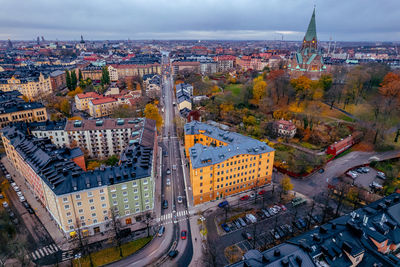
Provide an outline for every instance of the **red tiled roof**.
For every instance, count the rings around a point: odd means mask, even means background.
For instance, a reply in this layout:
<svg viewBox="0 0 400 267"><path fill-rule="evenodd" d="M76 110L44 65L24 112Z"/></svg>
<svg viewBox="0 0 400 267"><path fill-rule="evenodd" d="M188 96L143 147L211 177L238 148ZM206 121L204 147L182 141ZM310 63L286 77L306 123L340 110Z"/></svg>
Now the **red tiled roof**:
<svg viewBox="0 0 400 267"><path fill-rule="evenodd" d="M101 96L101 95L95 92L87 92L85 93L77 94L77 96L79 99L88 98L100 98Z"/></svg>
<svg viewBox="0 0 400 267"><path fill-rule="evenodd" d="M117 99L110 97L104 97L100 98L94 99L91 101L93 105L106 104L104 103L116 102L117 100Z"/></svg>

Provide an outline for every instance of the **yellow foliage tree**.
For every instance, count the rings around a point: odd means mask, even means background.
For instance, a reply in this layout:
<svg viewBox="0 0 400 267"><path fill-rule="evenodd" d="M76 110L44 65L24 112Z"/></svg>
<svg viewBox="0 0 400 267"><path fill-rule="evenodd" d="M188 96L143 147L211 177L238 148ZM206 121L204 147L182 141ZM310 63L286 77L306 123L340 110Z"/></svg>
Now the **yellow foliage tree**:
<svg viewBox="0 0 400 267"><path fill-rule="evenodd" d="M289 191L293 189L294 186L293 185L291 182L291 180L289 176L285 175L281 181L280 184L282 189L285 194Z"/></svg>
<svg viewBox="0 0 400 267"><path fill-rule="evenodd" d="M67 119L70 120L81 120L83 119L79 116L74 116L70 118Z"/></svg>
<svg viewBox="0 0 400 267"><path fill-rule="evenodd" d="M64 98L61 102L60 107L60 111L66 115L68 116L70 115L70 111L71 107L68 99Z"/></svg>
<svg viewBox="0 0 400 267"><path fill-rule="evenodd" d="M97 161L91 161L88 163L87 170L94 170L102 165L101 164L101 163Z"/></svg>
<svg viewBox="0 0 400 267"><path fill-rule="evenodd" d="M68 93L67 95L71 97L75 97L75 95L82 93L83 93L83 91L79 86L75 88L75 90L68 92Z"/></svg>
<svg viewBox="0 0 400 267"><path fill-rule="evenodd" d="M144 113L146 118L155 120L156 122L157 129L160 130L163 123L163 119L161 115L159 113L157 106L154 105L150 103L145 106L145 108Z"/></svg>
<svg viewBox="0 0 400 267"><path fill-rule="evenodd" d="M260 100L261 100L266 94L267 83L264 81L262 76L258 76L258 77L254 79L253 92L253 98L256 105L258 105Z"/></svg>

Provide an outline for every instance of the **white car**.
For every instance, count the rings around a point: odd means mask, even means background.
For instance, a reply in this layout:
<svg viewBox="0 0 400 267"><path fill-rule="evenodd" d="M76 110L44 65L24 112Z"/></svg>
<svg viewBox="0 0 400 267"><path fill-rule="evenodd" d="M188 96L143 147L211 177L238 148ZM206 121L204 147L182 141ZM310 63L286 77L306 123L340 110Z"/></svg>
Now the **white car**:
<svg viewBox="0 0 400 267"><path fill-rule="evenodd" d="M18 186L14 186L16 187L13 187L14 191L19 192L20 190Z"/></svg>
<svg viewBox="0 0 400 267"><path fill-rule="evenodd" d="M358 174L354 173L356 172L350 171L346 173L347 175L354 179L358 177Z"/></svg>
<svg viewBox="0 0 400 267"><path fill-rule="evenodd" d="M2 205L4 208L8 208L9 206L9 204L8 203L4 201L2 204Z"/></svg>
<svg viewBox="0 0 400 267"><path fill-rule="evenodd" d="M23 195L21 191L20 191L18 192L17 193L18 197L24 196Z"/></svg>
<svg viewBox="0 0 400 267"><path fill-rule="evenodd" d="M182 196L178 196L177 199L178 204L179 203L183 203L183 199Z"/></svg>
<svg viewBox="0 0 400 267"><path fill-rule="evenodd" d="M252 223L256 223L257 221L256 217L254 215L250 214L246 214L246 218L252 222Z"/></svg>
<svg viewBox="0 0 400 267"><path fill-rule="evenodd" d="M171 182L169 178L167 178L166 183L167 186L170 186L171 184Z"/></svg>
<svg viewBox="0 0 400 267"><path fill-rule="evenodd" d="M25 200L24 196L19 196L19 198L20 202L24 202Z"/></svg>

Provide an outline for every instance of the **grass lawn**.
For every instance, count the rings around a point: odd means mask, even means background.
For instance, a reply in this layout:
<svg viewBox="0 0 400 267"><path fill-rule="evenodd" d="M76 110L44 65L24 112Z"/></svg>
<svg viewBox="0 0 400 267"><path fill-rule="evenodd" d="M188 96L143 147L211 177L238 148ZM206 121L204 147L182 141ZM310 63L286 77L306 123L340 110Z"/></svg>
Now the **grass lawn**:
<svg viewBox="0 0 400 267"><path fill-rule="evenodd" d="M119 250L118 247L111 247L113 248L108 248L91 254L91 256L94 266L102 266L122 259L119 254ZM122 252L125 257L130 255L134 253L151 241L152 237L144 238L129 242L122 245ZM88 256L87 256L80 259L80 263L77 259L73 261L73 265L77 267L79 266L88 267L90 266L90 261Z"/></svg>
<svg viewBox="0 0 400 267"><path fill-rule="evenodd" d="M232 84L228 85L225 89L225 90L231 91L233 95L238 96L240 93L243 86L242 84Z"/></svg>

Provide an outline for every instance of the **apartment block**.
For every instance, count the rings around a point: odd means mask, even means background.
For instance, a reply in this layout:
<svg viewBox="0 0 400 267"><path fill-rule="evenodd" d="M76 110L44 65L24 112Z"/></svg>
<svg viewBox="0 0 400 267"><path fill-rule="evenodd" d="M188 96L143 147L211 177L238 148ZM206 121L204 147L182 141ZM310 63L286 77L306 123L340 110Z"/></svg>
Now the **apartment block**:
<svg viewBox="0 0 400 267"><path fill-rule="evenodd" d="M142 124L140 136L134 140L122 151L118 166L112 167L102 167L93 171L85 172L83 153L80 148L60 148L53 144L49 138L38 138L30 134L26 127L22 124L7 127L1 130L1 135L5 148L7 156L24 178L29 187L45 207L66 237L71 238L76 237L77 229L90 235L106 231L111 229L111 218L113 213L123 226L135 223L144 212L153 210L154 204L154 183L155 161L157 149L157 141L155 121L146 119Z"/></svg>
<svg viewBox="0 0 400 267"><path fill-rule="evenodd" d="M0 91L0 128L5 127L5 126L15 122L23 122L46 121L48 118L46 108L41 103L35 102L25 102L22 98L22 94L16 90L6 92Z"/></svg>
<svg viewBox="0 0 400 267"><path fill-rule="evenodd" d="M89 109L89 102L92 100L103 97L99 94L95 92L84 92L86 93L77 94L74 99L76 108L81 111L88 111Z"/></svg>
<svg viewBox="0 0 400 267"><path fill-rule="evenodd" d="M94 99L90 100L88 104L89 113L91 117L98 118L108 116L112 114L117 107L121 104L118 100L117 98L111 97L101 97L103 98Z"/></svg>
<svg viewBox="0 0 400 267"><path fill-rule="evenodd" d="M57 122L48 121L41 123L30 124L28 127L31 133L38 138L48 138L59 147L67 146L68 147L78 146L91 157L102 158L106 158L112 155L118 155L131 143L138 139L142 133L142 130L146 120L142 118L128 118L126 119L113 119L91 120L77 120L73 121L69 120L65 120Z"/></svg>
<svg viewBox="0 0 400 267"><path fill-rule="evenodd" d="M185 134L185 151L190 163L190 177L193 190L193 197L195 205L214 200L222 199L227 196L252 189L271 183L274 157L274 150L263 142L235 133L223 130L219 128L203 123L195 121L186 124L184 128Z"/></svg>
<svg viewBox="0 0 400 267"><path fill-rule="evenodd" d="M41 72L38 76L34 76L24 77L18 78L14 76L7 78L0 79L0 90L5 92L17 90L29 100L32 101L51 94L53 91L51 82L50 75L45 76Z"/></svg>

